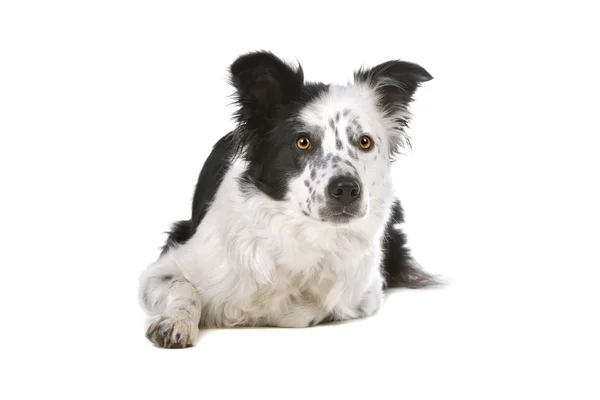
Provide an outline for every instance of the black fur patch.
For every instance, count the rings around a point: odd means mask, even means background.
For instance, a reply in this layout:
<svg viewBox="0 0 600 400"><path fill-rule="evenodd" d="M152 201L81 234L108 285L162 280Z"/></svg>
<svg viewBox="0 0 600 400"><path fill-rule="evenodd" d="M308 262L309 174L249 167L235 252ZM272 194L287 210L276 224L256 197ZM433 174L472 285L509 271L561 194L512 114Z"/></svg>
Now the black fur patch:
<svg viewBox="0 0 600 400"><path fill-rule="evenodd" d="M208 206L214 197L221 183L223 178L230 166L230 160L233 150L233 131L224 136L216 143L201 169L196 186L192 206L192 216L190 220L178 221L173 224L167 240L162 248L161 255L167 252L170 247L183 244L191 238L208 210Z"/></svg>
<svg viewBox="0 0 600 400"><path fill-rule="evenodd" d="M311 159L318 159L321 154L319 131L323 128L304 126L295 118L303 107L326 91L329 86L321 83L304 83L301 67L293 68L269 52L258 52L243 56L234 62L231 68L232 80L234 84L239 109L237 113L238 120L243 127L239 132L238 143L241 143L242 155L250 164L245 172L240 186L243 191L259 190L276 200L283 199L288 190L289 179L300 174ZM306 150L301 150L296 147L296 141L300 135L309 137L312 145ZM316 171L311 172L311 179L316 179Z"/></svg>
<svg viewBox="0 0 600 400"><path fill-rule="evenodd" d="M383 268L385 279L385 286L391 288L420 288L437 285L438 281L432 276L423 271L412 257L409 250L406 246L407 242L405 234L401 231L395 228L394 225L404 222L403 210L399 201L395 201L392 210L392 214L387 224L384 245L384 250L385 256L383 260Z"/></svg>
<svg viewBox="0 0 600 400"><path fill-rule="evenodd" d="M356 81L369 83L376 87L380 95L382 96L380 106L384 112L397 107L406 107L413 99L413 95L420 84L428 81L434 78L425 69L416 64L404 61L396 60L392 60L380 64L372 68L363 68L356 71L354 75Z"/></svg>

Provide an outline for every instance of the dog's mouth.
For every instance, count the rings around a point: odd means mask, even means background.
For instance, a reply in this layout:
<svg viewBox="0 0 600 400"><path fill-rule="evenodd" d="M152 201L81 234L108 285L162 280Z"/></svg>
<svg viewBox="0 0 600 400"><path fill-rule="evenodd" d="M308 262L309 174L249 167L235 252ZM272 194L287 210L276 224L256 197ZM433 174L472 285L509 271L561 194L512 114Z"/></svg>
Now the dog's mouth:
<svg viewBox="0 0 600 400"><path fill-rule="evenodd" d="M329 211L322 213L321 217L322 221L327 221L332 222L338 224L343 224L348 223L354 220L359 219L365 216L366 211L360 211L353 208L345 207L342 210L333 212L334 211Z"/></svg>

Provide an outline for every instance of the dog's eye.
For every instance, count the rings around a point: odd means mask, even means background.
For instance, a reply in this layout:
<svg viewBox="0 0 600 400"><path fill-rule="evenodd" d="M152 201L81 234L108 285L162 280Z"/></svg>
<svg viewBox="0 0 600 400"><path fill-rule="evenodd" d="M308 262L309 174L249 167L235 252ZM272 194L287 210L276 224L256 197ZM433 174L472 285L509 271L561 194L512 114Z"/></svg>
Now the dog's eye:
<svg viewBox="0 0 600 400"><path fill-rule="evenodd" d="M359 144L362 149L367 150L371 148L373 143L372 144L372 139L368 136L364 135L360 137Z"/></svg>
<svg viewBox="0 0 600 400"><path fill-rule="evenodd" d="M303 136L304 137L301 137L297 140L296 145L300 150L307 150L310 146L310 141L307 137Z"/></svg>

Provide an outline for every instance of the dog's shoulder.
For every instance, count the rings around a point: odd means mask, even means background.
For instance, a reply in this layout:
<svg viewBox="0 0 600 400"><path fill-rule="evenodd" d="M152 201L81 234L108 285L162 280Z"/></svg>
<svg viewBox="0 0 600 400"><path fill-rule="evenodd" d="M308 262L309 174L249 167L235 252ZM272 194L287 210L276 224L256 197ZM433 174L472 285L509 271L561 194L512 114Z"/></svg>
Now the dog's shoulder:
<svg viewBox="0 0 600 400"><path fill-rule="evenodd" d="M168 237L162 248L162 254L166 253L169 248L186 243L195 233L207 212L210 204L218 190L226 173L230 166L234 148L233 138L234 132L232 131L223 136L216 142L204 163L199 174L194 193L192 205L192 214L189 220L178 221L172 224L171 229L168 233Z"/></svg>

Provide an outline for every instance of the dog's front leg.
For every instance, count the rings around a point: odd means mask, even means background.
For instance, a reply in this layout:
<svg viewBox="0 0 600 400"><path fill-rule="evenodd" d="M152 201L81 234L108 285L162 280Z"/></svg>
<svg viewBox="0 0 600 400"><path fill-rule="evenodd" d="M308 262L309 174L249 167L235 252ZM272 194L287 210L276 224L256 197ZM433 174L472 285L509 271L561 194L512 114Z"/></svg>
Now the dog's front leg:
<svg viewBox="0 0 600 400"><path fill-rule="evenodd" d="M200 294L197 290L183 275L174 262L170 260L167 256L150 265L142 275L140 279L140 292L141 302L143 306L151 316L149 326L146 332L146 337L157 346L165 348L181 348L193 346L197 339L199 332L199 325L201 314L201 305Z"/></svg>
<svg viewBox="0 0 600 400"><path fill-rule="evenodd" d="M383 279L379 274L378 276L364 295L357 308L358 318L371 316L377 313L383 303Z"/></svg>

